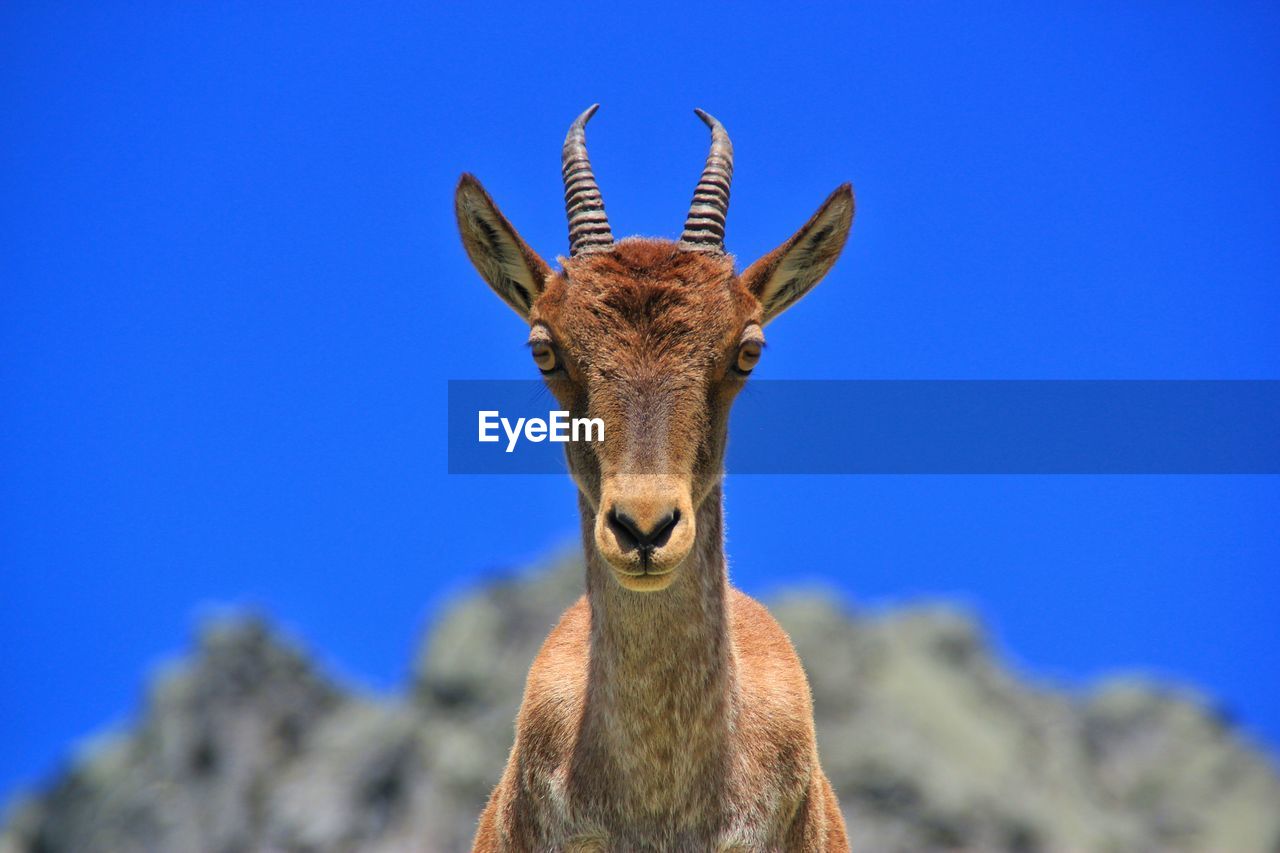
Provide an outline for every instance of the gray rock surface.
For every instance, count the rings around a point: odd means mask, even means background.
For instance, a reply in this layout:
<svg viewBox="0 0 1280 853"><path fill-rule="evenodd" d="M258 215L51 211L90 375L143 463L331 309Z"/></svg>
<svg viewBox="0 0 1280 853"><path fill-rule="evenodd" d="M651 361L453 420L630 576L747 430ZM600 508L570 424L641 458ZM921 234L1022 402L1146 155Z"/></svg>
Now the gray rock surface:
<svg viewBox="0 0 1280 853"><path fill-rule="evenodd" d="M451 851L467 849L475 820L505 760L525 673L544 635L582 586L580 562L567 560L551 568L489 585L453 606L434 626L419 656L411 689L402 697L364 697L320 674L304 653L257 618L223 620L206 626L193 657L155 678L135 728L94 740L44 790L13 802L0 832L0 853L77 853L145 851ZM1190 693L1139 681L1114 680L1078 696L1019 679L991 655L973 618L946 606L906 608L880 615L851 614L817 594L793 594L772 603L772 610L794 638L812 682L823 763L842 800L855 851L1203 851L1248 853L1280 850L1280 783L1268 758Z"/></svg>

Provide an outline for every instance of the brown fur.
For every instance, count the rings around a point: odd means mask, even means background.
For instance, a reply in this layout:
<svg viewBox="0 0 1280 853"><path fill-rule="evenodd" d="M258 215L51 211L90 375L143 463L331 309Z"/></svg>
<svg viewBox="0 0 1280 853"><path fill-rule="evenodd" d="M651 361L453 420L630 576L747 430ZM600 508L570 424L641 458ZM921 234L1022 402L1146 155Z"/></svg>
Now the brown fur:
<svg viewBox="0 0 1280 853"><path fill-rule="evenodd" d="M723 550L721 480L729 407L745 378L734 370L744 336L778 313L826 274L843 244L854 209L848 187L838 190L793 239L739 277L729 256L683 251L670 241L634 239L617 243L612 251L566 259L556 273L537 260L512 273L512 261L534 256L482 193L465 181L459 188L459 220L470 255L496 290L513 279L541 281L528 307L521 294L502 296L554 343L559 370L546 381L566 410L605 421L604 443L568 445L570 470L579 487L587 594L568 610L548 637L530 671L508 764L481 817L474 851L847 851L839 804L819 764L807 680L787 636L763 606L728 585ZM609 519L621 510L643 531L673 519L667 539L646 556Z"/></svg>

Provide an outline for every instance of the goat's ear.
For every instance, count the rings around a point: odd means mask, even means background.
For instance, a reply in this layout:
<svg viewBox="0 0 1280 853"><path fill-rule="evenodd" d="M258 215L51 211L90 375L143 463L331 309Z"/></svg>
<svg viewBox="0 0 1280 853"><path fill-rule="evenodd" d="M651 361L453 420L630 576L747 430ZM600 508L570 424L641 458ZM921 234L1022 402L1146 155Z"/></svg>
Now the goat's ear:
<svg viewBox="0 0 1280 853"><path fill-rule="evenodd" d="M831 194L813 216L786 242L750 266L741 276L741 281L758 299L762 305L764 322L771 320L804 295L825 276L837 259L846 242L854 215L855 205L851 186L846 183Z"/></svg>
<svg viewBox="0 0 1280 853"><path fill-rule="evenodd" d="M463 245L471 261L482 277L498 295L527 320L534 302L543 290L551 269L522 239L500 211L476 178L469 174L463 174L455 194L455 210Z"/></svg>

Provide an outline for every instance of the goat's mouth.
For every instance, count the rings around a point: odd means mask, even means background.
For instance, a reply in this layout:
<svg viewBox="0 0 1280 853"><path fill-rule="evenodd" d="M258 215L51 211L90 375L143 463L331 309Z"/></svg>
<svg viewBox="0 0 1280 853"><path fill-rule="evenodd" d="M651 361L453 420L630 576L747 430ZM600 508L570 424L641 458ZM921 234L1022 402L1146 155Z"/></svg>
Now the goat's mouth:
<svg viewBox="0 0 1280 853"><path fill-rule="evenodd" d="M598 554L612 567L616 579L627 589L650 591L664 588L670 584L694 547L695 523L687 481L668 476L627 474L606 478L596 514L593 533Z"/></svg>
<svg viewBox="0 0 1280 853"><path fill-rule="evenodd" d="M615 577L624 588L637 591L654 591L665 589L676 577L692 550L693 540L693 521L682 519L661 546L636 542L620 531L602 514L597 519L595 534L597 552L610 567Z"/></svg>
<svg viewBox="0 0 1280 853"><path fill-rule="evenodd" d="M682 564L688 555L688 549L675 550L669 547L654 551L618 548L615 543L597 541L597 549L612 570L616 579L626 589L638 591L654 591L665 589L677 576Z"/></svg>
<svg viewBox="0 0 1280 853"><path fill-rule="evenodd" d="M652 552L640 551L638 565L628 563L622 566L611 563L612 568L620 575L631 577L660 577L674 574L678 566L660 568L655 565L651 556Z"/></svg>
<svg viewBox="0 0 1280 853"><path fill-rule="evenodd" d="M642 573L633 573L620 570L614 567L614 575L619 584L625 589L636 592L657 592L665 589L673 583L678 572L674 569L659 573L648 572Z"/></svg>

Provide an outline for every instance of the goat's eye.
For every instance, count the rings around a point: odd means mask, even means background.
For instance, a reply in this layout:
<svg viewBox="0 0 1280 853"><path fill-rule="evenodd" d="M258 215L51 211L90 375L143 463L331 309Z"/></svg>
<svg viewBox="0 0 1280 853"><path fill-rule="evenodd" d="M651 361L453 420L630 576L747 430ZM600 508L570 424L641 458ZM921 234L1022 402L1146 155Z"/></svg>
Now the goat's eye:
<svg viewBox="0 0 1280 853"><path fill-rule="evenodd" d="M554 371L558 368L558 360L554 349L549 343L538 341L531 344L531 351L535 362L539 369L544 373L550 373Z"/></svg>
<svg viewBox="0 0 1280 853"><path fill-rule="evenodd" d="M748 340L741 343L738 352L735 366L738 372L744 374L750 373L758 363L762 350L762 343L757 340Z"/></svg>

